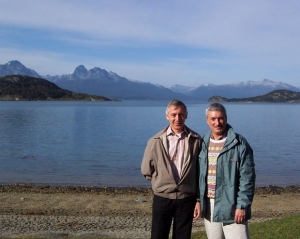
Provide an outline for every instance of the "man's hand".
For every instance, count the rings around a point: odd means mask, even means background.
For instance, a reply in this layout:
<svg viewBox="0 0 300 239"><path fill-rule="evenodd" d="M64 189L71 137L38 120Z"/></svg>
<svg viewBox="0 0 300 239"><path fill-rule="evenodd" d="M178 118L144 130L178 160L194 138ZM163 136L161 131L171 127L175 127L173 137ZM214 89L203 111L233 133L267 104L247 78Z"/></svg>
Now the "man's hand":
<svg viewBox="0 0 300 239"><path fill-rule="evenodd" d="M246 210L242 209L236 209L235 211L235 215L234 219L235 223L241 223L245 221L246 217Z"/></svg>
<svg viewBox="0 0 300 239"><path fill-rule="evenodd" d="M196 204L194 210L194 220L198 219L200 217L201 211L200 202L196 202Z"/></svg>

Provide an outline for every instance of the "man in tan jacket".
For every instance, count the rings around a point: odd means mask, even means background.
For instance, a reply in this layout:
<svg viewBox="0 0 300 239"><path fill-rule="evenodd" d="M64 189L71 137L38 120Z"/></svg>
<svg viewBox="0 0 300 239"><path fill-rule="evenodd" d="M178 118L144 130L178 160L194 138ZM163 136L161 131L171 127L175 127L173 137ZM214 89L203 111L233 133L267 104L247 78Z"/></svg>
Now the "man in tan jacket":
<svg viewBox="0 0 300 239"><path fill-rule="evenodd" d="M197 219L200 215L200 204L198 201L199 196L198 191L198 177L197 166L199 153L201 149L201 136L184 125L188 115L187 106L183 102L176 100L172 100L168 105L166 111L166 117L170 124L164 129L148 140L141 166L141 171L145 178L151 181L154 194L152 212L152 220L151 239L168 239L171 226L173 219L173 239L190 239L193 219Z"/></svg>

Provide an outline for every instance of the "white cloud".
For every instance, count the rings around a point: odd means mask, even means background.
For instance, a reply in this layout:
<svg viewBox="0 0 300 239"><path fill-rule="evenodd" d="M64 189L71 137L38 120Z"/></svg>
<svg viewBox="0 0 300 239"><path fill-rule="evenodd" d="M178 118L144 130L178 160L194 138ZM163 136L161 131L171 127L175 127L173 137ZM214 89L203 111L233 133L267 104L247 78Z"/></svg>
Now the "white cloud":
<svg viewBox="0 0 300 239"><path fill-rule="evenodd" d="M300 5L297 1L291 1L284 3L280 1L216 1L212 2L196 1L191 2L181 1L67 1L55 1L27 0L19 1L12 0L1 2L0 18L1 22L29 28L36 28L63 31L70 31L88 35L97 39L105 38L112 39L138 39L146 41L170 42L191 45L198 47L208 46L221 48L228 47L245 46L252 42L257 43L264 43L272 38L276 43L277 37L283 38L295 36L295 27L299 28L300 17L297 10ZM300 33L296 35L297 39Z"/></svg>
<svg viewBox="0 0 300 239"><path fill-rule="evenodd" d="M126 1L112 0L68 1L50 0L1 0L0 5L0 23L7 31L0 31L0 47L5 48L5 55L0 56L0 60L6 62L13 58L30 63L34 70L51 73L55 71L59 74L80 64L85 64L91 67L99 66L115 72L126 77L155 83L159 82L169 86L172 82L179 83L185 78L185 82L193 85L207 81L217 81L221 78L228 83L234 80L261 80L262 77L289 82L294 84L298 83L299 67L300 16L297 11L300 7L300 2L295 0L284 2L277 0L271 1L267 0L239 1L234 0L224 1L173 1L169 0L161 1L150 1L130 0ZM23 32L27 29L30 34L41 34L41 38L48 41L43 48L38 48L33 44L12 42L9 38L11 28L19 29ZM113 48L120 48L118 53L114 52L111 58L106 58L108 49ZM138 56L132 50L133 48L141 52ZM176 53L177 48L182 48L182 52ZM141 58L144 53L147 60Z"/></svg>

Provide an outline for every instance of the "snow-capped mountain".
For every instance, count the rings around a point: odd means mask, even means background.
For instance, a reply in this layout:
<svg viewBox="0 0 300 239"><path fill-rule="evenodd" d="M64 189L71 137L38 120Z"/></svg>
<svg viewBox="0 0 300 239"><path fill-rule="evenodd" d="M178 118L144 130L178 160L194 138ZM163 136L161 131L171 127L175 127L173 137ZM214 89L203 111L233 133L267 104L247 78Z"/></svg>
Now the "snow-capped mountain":
<svg viewBox="0 0 300 239"><path fill-rule="evenodd" d="M252 97L266 94L274 90L280 90L284 89L298 92L300 89L294 86L281 82L277 82L266 79L260 81L251 81L236 83L220 85L209 84L207 85L201 85L195 89L191 89L187 87L181 86L180 93L185 94L194 98L206 100L207 99L214 96L221 96L227 98L239 98ZM172 90L178 92L176 87L171 87Z"/></svg>
<svg viewBox="0 0 300 239"><path fill-rule="evenodd" d="M53 82L62 88L70 90L74 92L91 94L96 95L102 95L110 98L127 99L175 99L189 99L190 97L185 95L174 92L169 89L162 86L158 86L150 83L128 80L127 78L120 76L113 72L109 72L105 70L98 67L88 70L83 66L83 65L79 65L72 74L68 74L59 76L45 76L46 79Z"/></svg>
<svg viewBox="0 0 300 239"><path fill-rule="evenodd" d="M175 98L184 100L186 99L190 99L190 97L185 95L174 92L167 88L149 83L134 81L132 81L120 76L113 72L108 72L105 70L98 67L88 70L82 65L80 65L70 74L51 76L50 75L42 76L37 73L33 70L27 68L18 61L12 61L0 66L0 77L8 75L26 75L45 79L54 83L59 87L78 93L84 93L108 97L108 98L127 99L163 99L170 100Z"/></svg>
<svg viewBox="0 0 300 239"><path fill-rule="evenodd" d="M30 69L25 67L25 66L18 61L17 60L13 60L3 65L0 65L0 76L13 75L25 75L35 77L41 77L38 73L33 70Z"/></svg>
<svg viewBox="0 0 300 239"><path fill-rule="evenodd" d="M279 82L272 81L272 80L265 79L261 81L251 81L236 83L228 84L235 87L241 87L245 86L247 87L264 86L268 86L274 88L274 89L279 87L283 89L289 88L295 86L288 85L290 84L284 83L279 81Z"/></svg>
<svg viewBox="0 0 300 239"><path fill-rule="evenodd" d="M189 92L197 88L198 87L183 86L185 85L183 85L176 84L172 86L168 89L170 89L175 92L184 94L188 94L188 92Z"/></svg>

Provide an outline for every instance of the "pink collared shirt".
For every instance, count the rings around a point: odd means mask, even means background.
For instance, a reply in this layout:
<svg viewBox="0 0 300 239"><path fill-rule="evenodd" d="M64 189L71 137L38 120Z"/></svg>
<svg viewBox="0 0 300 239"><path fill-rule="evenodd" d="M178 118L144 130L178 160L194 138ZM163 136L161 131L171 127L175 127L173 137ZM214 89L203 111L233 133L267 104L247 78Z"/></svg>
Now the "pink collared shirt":
<svg viewBox="0 0 300 239"><path fill-rule="evenodd" d="M179 134L175 134L172 130L170 126L167 130L168 150L169 158L172 168L173 175L176 182L177 183L179 182L181 175L181 171L185 155L186 148L187 142L187 134L185 128L184 131Z"/></svg>

